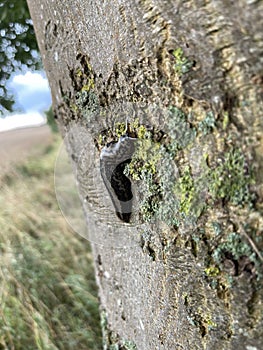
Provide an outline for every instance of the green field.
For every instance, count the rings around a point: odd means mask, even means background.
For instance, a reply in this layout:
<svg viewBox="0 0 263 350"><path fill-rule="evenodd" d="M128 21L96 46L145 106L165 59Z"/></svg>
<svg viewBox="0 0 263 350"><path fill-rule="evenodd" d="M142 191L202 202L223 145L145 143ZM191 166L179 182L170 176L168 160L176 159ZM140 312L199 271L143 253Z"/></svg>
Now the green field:
<svg viewBox="0 0 263 350"><path fill-rule="evenodd" d="M1 180L0 201L1 212L0 217L0 343L0 349L16 350L57 349L68 349L89 350L102 348L97 291L94 275L92 257L89 243L71 230L68 226L60 211L55 198L53 179L54 163L60 141L55 135L52 144L42 151L38 157L30 158L11 171Z"/></svg>

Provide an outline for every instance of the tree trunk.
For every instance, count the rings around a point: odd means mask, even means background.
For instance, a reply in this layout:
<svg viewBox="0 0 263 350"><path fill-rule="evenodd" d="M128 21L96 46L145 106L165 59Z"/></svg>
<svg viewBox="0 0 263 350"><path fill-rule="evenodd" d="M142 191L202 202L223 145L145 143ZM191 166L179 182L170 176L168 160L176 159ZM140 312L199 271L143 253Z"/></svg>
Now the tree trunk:
<svg viewBox="0 0 263 350"><path fill-rule="evenodd" d="M54 109L62 134L67 136L67 148L73 162L94 254L95 267L101 302L104 349L232 349L261 350L263 345L262 220L262 151L263 37L262 24L263 2L254 0L224 1L185 0L120 0L110 1L98 0L60 1L28 0L42 57L51 88Z"/></svg>

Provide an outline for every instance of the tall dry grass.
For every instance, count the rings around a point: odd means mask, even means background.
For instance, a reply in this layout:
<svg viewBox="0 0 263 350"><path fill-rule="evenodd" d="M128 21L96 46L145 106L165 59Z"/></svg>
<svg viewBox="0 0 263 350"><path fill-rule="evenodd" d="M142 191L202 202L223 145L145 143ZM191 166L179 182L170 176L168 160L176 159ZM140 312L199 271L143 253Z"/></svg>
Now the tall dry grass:
<svg viewBox="0 0 263 350"><path fill-rule="evenodd" d="M0 349L17 350L37 350L73 349L84 350L101 349L101 333L98 306L97 290L95 282L90 247L88 242L70 230L60 212L55 198L53 180L54 164L60 140L54 135L54 142L37 157L31 158L1 179L0 201Z"/></svg>

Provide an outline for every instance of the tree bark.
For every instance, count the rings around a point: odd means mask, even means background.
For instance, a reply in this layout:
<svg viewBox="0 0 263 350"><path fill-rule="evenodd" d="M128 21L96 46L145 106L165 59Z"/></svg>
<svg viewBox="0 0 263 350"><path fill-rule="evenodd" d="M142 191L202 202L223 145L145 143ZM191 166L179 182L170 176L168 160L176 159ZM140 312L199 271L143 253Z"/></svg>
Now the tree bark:
<svg viewBox="0 0 263 350"><path fill-rule="evenodd" d="M262 349L263 339L262 231L263 227L262 210L262 151L263 39L262 24L263 2L254 0L225 1L133 0L91 0L69 1L28 0L30 10L53 98L53 107L62 134L67 136L67 147L74 166L94 254L95 268L100 295L105 349L153 349ZM100 157L110 141L118 141L128 119L130 136L124 142L136 138L139 151L133 155L129 168L129 177L134 195L132 220L120 220L100 174ZM108 157L101 157L107 166ZM116 152L112 160L119 158Z"/></svg>

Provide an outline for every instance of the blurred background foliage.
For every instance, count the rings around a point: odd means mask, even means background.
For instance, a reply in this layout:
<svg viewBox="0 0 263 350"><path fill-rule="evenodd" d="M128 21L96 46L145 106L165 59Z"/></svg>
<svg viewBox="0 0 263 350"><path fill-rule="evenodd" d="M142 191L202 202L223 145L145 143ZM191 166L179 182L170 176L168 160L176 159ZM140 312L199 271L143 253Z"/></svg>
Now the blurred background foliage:
<svg viewBox="0 0 263 350"><path fill-rule="evenodd" d="M34 156L20 160L19 164L13 165L5 172L3 161L0 157L0 269L0 349L7 350L65 349L96 350L102 348L98 297L94 273L91 249L88 241L78 235L71 230L62 215L56 200L54 188L54 165L61 142L51 108L46 113L48 123L53 131L50 143L46 146L34 147ZM0 0L0 115L13 111L14 99L8 92L7 83L13 73L19 73L30 69L34 70L43 68L26 0Z"/></svg>
<svg viewBox="0 0 263 350"><path fill-rule="evenodd" d="M92 256L89 242L71 230L61 213L56 200L54 190L54 166L61 140L58 134L53 134L51 142L46 146L41 146L33 156L23 161L0 178L0 205L1 209L0 224L0 349L7 350L34 350L38 349L47 350L63 349L68 350L95 350L102 349L99 304L93 266Z"/></svg>
<svg viewBox="0 0 263 350"><path fill-rule="evenodd" d="M41 60L34 31L32 22L27 5L26 0L0 0L0 115L7 111L12 111L14 101L14 97L9 94L6 84L12 74L12 73L25 70L26 68L39 69L41 68Z"/></svg>

